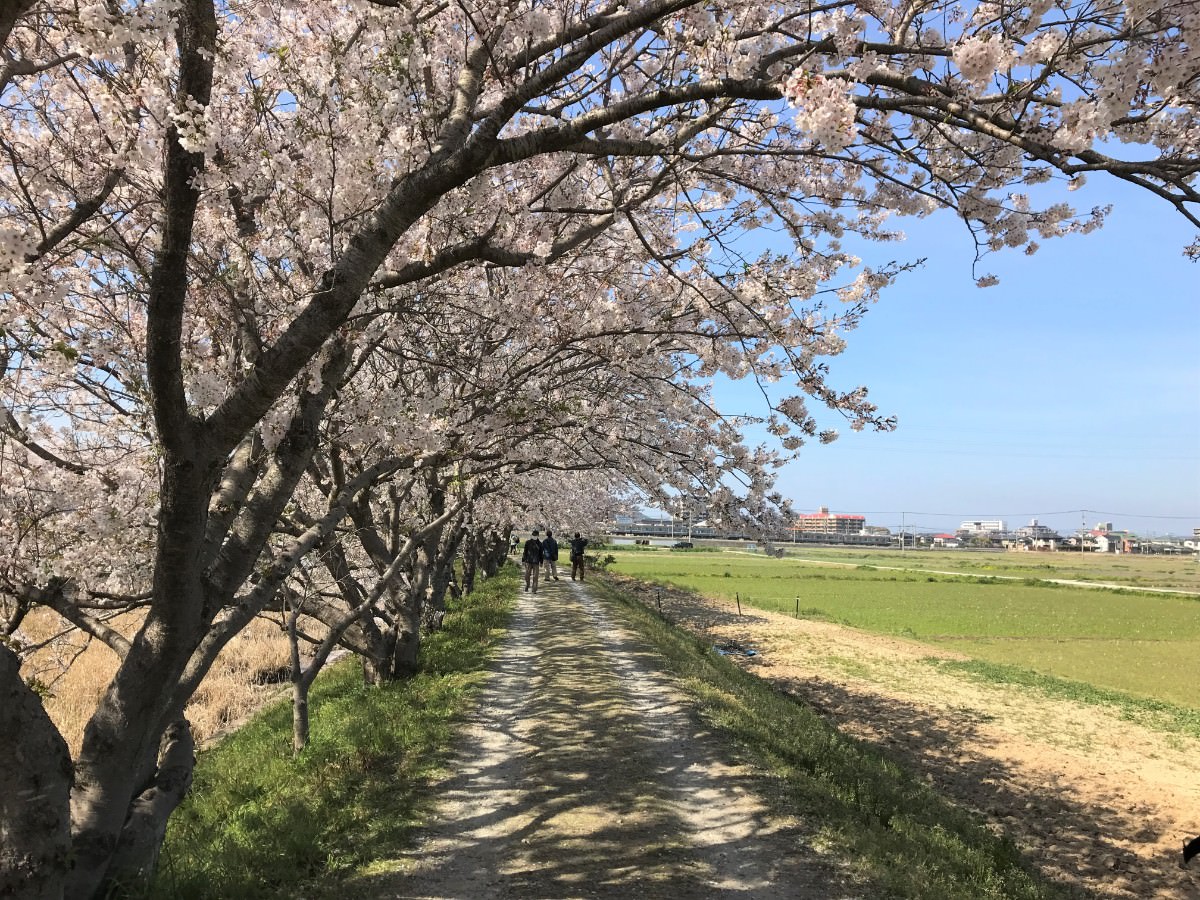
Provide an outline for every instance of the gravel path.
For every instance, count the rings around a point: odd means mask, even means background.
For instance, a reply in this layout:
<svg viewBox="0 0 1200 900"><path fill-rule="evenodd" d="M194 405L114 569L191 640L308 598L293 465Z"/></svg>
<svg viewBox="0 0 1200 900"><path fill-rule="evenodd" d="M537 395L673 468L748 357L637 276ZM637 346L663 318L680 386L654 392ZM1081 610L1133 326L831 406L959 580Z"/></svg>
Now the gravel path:
<svg viewBox="0 0 1200 900"><path fill-rule="evenodd" d="M585 584L567 580L546 584L538 594L522 593L511 628L463 738L449 779L437 788L442 799L436 821L395 867L402 871L370 878L370 896L396 898L521 898L753 898L757 900L833 900L857 895L847 879L819 859L806 843L802 824L773 818L755 793L753 773L730 763L721 742L689 710L667 677L657 670L655 654L616 624Z"/></svg>

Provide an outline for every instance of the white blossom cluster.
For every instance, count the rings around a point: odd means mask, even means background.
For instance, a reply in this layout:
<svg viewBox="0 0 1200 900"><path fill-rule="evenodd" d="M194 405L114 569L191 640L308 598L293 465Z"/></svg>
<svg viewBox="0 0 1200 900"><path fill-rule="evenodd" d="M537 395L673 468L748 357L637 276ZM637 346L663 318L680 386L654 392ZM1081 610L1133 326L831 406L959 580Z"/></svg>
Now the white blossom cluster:
<svg viewBox="0 0 1200 900"><path fill-rule="evenodd" d="M999 69L1012 59L1005 43L1000 39L985 35L968 37L955 45L952 54L952 59L964 78L976 87L984 87L989 83Z"/></svg>
<svg viewBox="0 0 1200 900"><path fill-rule="evenodd" d="M815 143L833 153L843 150L854 141L856 108L853 98L852 83L836 78L829 78L801 69L792 73L784 84L784 95L796 110L794 117L795 125L801 132L808 134Z"/></svg>

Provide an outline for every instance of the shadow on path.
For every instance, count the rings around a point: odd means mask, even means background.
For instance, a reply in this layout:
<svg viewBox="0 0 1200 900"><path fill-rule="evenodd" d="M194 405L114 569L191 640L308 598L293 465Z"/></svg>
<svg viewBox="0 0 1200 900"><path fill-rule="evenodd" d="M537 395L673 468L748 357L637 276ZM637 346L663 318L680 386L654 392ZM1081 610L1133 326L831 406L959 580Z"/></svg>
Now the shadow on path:
<svg viewBox="0 0 1200 900"><path fill-rule="evenodd" d="M774 819L755 795L753 774L727 762L721 743L696 720L656 665L656 655L614 623L584 582L545 582L537 594L521 592L515 617L452 764L452 775L436 788L441 799L437 817L411 850L374 868L401 870L356 878L351 890L365 896L387 898L667 898L674 900L733 897L761 900L827 900L855 895L844 880L807 846L801 825Z"/></svg>

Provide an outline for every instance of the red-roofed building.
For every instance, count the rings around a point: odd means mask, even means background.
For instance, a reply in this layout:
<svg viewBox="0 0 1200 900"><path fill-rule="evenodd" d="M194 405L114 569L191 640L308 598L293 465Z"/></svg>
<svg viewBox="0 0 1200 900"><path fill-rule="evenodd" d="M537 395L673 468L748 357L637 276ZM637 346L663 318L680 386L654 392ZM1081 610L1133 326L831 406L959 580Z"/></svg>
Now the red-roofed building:
<svg viewBox="0 0 1200 900"><path fill-rule="evenodd" d="M816 513L806 514L800 514L792 529L801 534L843 535L862 534L865 528L865 516L844 514L830 514L828 507L821 507Z"/></svg>

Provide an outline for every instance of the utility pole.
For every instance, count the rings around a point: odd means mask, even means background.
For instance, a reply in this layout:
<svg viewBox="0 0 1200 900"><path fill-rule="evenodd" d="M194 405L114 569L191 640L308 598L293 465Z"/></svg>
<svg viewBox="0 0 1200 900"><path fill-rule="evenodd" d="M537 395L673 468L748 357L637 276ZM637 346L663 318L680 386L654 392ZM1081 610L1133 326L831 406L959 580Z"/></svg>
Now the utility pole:
<svg viewBox="0 0 1200 900"><path fill-rule="evenodd" d="M902 521L900 537L900 548L902 554L905 549L906 519L906 513L902 511Z"/></svg>

